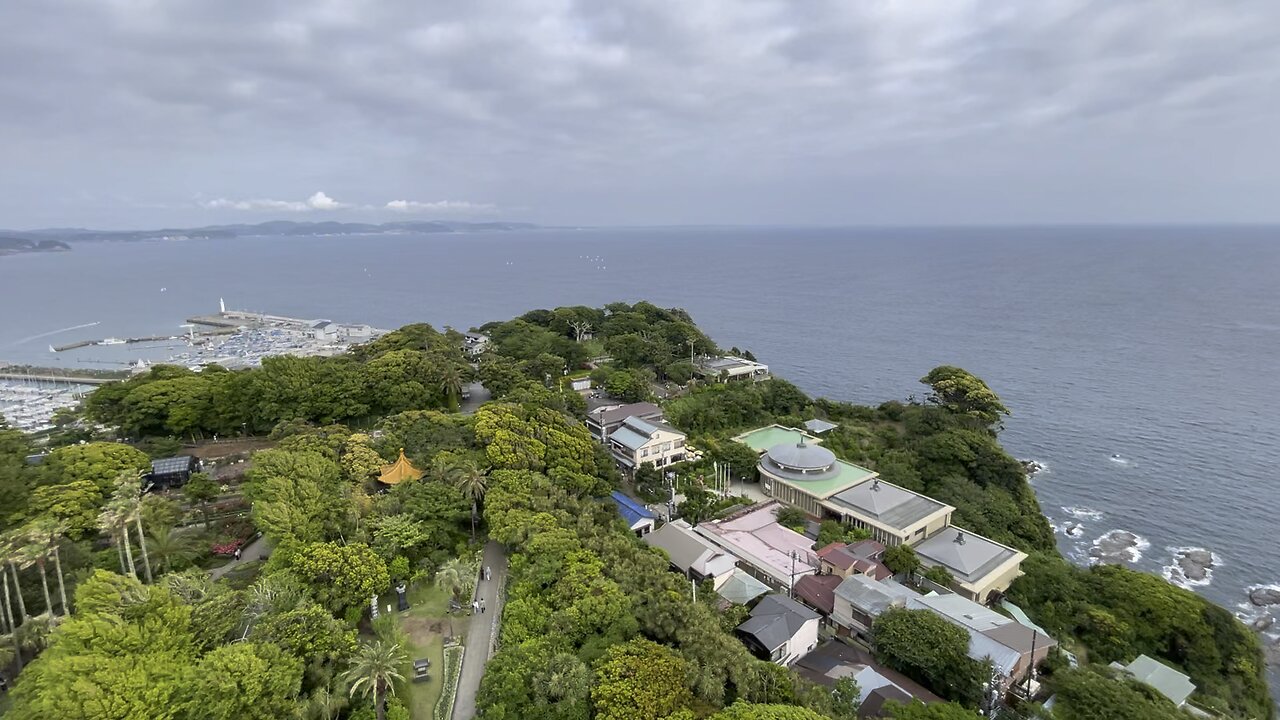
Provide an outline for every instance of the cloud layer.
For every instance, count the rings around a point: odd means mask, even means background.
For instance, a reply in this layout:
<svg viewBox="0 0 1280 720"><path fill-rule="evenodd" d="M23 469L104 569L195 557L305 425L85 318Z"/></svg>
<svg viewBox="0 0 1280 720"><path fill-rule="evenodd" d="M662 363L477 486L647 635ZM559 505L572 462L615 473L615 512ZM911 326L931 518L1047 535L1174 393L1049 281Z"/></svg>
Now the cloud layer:
<svg viewBox="0 0 1280 720"><path fill-rule="evenodd" d="M0 158L0 225L206 221L219 214L330 211L336 214L467 213L520 206L528 219L555 222L950 222L1160 220L1278 220L1280 212L1265 189L1280 184L1280 92L1280 2L1256 0L1206 4L1197 0L889 1L682 0L573 3L562 0L258 0L20 1L0 4L0 25L9 30L0 49ZM216 200L193 204L183 198L303 197L318 185L332 191L302 201Z"/></svg>

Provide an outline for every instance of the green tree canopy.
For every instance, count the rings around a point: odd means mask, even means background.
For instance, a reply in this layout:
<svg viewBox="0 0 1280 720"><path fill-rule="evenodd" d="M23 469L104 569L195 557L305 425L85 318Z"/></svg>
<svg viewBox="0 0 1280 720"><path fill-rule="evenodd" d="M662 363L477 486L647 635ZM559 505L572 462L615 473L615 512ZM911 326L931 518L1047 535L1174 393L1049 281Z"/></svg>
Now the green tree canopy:
<svg viewBox="0 0 1280 720"><path fill-rule="evenodd" d="M687 664L677 653L666 647L645 639L638 639L609 648L596 667L597 682L591 693L597 719L605 720L658 720L686 707L692 702L692 696L686 684Z"/></svg>
<svg viewBox="0 0 1280 720"><path fill-rule="evenodd" d="M968 657L969 634L932 612L921 610L891 609L876 619L872 627L876 657L888 666L924 684L943 697L974 706L980 697L980 687L986 676L984 666Z"/></svg>
<svg viewBox="0 0 1280 720"><path fill-rule="evenodd" d="M931 400L955 412L971 416L989 426L999 422L1001 417L1009 415L1009 411L994 392L980 379L963 369L952 366L940 366L932 370L920 380L932 388Z"/></svg>

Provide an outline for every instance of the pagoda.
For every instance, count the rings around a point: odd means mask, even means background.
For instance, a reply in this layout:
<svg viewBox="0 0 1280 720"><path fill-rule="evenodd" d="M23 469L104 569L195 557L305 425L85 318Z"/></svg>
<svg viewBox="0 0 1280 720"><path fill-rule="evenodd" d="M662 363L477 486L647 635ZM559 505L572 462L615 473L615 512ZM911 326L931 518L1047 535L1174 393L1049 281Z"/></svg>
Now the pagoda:
<svg viewBox="0 0 1280 720"><path fill-rule="evenodd" d="M378 479L383 484L393 486L407 480L418 480L424 474L410 462L401 447L398 459L392 464L384 466Z"/></svg>

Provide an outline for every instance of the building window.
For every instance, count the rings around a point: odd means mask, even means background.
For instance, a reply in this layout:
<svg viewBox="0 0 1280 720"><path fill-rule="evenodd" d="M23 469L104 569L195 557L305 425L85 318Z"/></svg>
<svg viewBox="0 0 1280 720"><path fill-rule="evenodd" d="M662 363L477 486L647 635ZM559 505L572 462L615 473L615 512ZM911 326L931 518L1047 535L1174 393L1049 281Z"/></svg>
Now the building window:
<svg viewBox="0 0 1280 720"><path fill-rule="evenodd" d="M665 451L670 451L672 447L672 443L671 442L667 442L662 445L662 451L667 452Z"/></svg>

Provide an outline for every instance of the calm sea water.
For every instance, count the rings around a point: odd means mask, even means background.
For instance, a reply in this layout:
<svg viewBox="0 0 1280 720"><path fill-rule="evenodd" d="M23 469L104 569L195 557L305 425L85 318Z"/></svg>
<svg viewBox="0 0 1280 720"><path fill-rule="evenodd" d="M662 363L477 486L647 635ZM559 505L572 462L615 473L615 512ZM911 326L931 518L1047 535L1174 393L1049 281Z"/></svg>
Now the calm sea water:
<svg viewBox="0 0 1280 720"><path fill-rule="evenodd" d="M1217 556L1210 583L1194 589L1235 610L1251 586L1280 583L1280 534L1275 520L1280 479L1280 229L1223 228L887 229L769 229L545 230L504 234L298 238L79 245L70 254L0 257L0 360L51 364L47 345L82 338L176 332L187 315L215 311L221 296L230 307L393 327L416 320L464 328L534 308L640 299L687 308L720 344L743 346L810 393L866 403L923 394L917 379L937 364L958 364L984 377L1014 410L1003 439L1014 454L1049 466L1033 483L1053 524L1082 522L1081 538L1060 537L1063 551L1084 562L1091 542L1108 531L1122 528L1143 538L1138 568L1161 574L1177 548L1203 547ZM92 322L100 325L76 331L55 331ZM69 365L89 356L59 355ZM112 349L118 356L140 354L136 349Z"/></svg>

